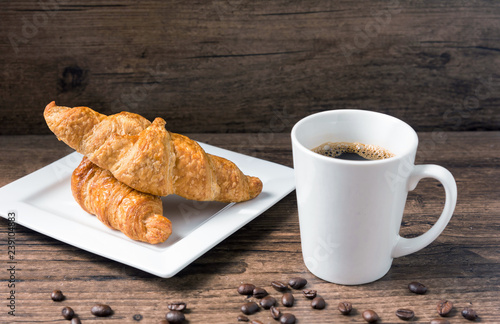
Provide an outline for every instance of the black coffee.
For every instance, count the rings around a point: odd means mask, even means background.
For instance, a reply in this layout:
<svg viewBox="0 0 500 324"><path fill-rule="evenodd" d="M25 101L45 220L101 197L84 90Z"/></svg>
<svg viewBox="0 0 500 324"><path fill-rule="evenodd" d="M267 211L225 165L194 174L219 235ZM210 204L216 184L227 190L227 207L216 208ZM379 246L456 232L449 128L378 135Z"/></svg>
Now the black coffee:
<svg viewBox="0 0 500 324"><path fill-rule="evenodd" d="M315 152L329 157L347 160L368 161L386 159L394 156L394 154L387 150L379 146L354 142L355 143L345 142L326 142L311 150Z"/></svg>
<svg viewBox="0 0 500 324"><path fill-rule="evenodd" d="M370 161L370 159L365 158L362 156L356 153L341 153L341 154L335 157L335 158L347 160L368 161Z"/></svg>

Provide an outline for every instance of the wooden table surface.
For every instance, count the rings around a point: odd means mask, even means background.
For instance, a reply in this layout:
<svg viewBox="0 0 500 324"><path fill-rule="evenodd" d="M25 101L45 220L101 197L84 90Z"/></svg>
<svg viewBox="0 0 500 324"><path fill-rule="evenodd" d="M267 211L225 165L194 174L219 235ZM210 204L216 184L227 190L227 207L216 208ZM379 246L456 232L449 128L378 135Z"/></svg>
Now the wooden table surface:
<svg viewBox="0 0 500 324"><path fill-rule="evenodd" d="M72 307L84 323L158 323L168 311L167 304L173 301L185 301L188 306L186 313L187 323L236 323L240 307L248 298L237 294L236 288L245 281L265 288L274 298L282 295L269 286L272 280L287 281L290 277L301 276L308 280L307 288L315 289L328 303L324 310L313 310L308 301L297 291L295 306L285 311L296 315L298 323L363 323L361 312L371 308L381 316L380 323L404 323L395 316L397 308L412 308L417 316L411 323L426 323L437 317L436 304L441 298L454 302L455 309L449 318L451 323L469 323L459 314L464 307L473 307L479 315L478 322L487 323L500 322L500 193L498 183L500 172L500 132L450 132L436 142L431 133L419 133L420 143L416 163L435 163L448 168L455 176L458 187L458 203L452 220L439 238L428 247L412 255L396 259L387 275L374 283L358 286L344 286L328 283L315 277L307 271L302 260L295 192L291 193L271 208L195 261L173 278L164 279L66 244L21 226L16 227L15 317L8 315L7 299L10 295L7 250L8 222L0 217L1 256L0 323L66 323L60 312L64 306ZM50 135L38 136L0 136L0 187L5 185L72 152L70 148ZM261 133L259 138L256 134L187 134L194 139L292 167L290 134ZM401 231L402 236L411 237L424 232L432 225L443 206L444 191L434 180L423 180L409 196ZM96 303L108 303L115 311L111 317L102 319L92 316L89 309ZM410 281L420 281L430 289L425 295L414 295L406 288ZM341 316L336 305L343 300L353 302L354 312L349 316ZM267 311L262 310L249 318L266 323L276 323ZM67 298L62 302L53 302L49 296L54 289L61 289Z"/></svg>

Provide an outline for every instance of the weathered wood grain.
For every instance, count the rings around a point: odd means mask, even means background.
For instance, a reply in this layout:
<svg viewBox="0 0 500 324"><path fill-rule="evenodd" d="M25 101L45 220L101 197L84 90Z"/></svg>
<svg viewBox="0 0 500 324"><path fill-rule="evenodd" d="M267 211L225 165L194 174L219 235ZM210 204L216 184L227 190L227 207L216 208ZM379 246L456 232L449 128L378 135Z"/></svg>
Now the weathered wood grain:
<svg viewBox="0 0 500 324"><path fill-rule="evenodd" d="M295 121L308 114L328 109L357 108L381 111L406 120L420 131L431 131L437 128L448 130L498 130L500 126L498 107L500 99L500 76L495 68L499 62L500 4L493 0L435 2L430 0L376 0L361 4L355 1L302 0L254 1L243 0L181 1L107 1L28 0L24 1L2 1L0 8L0 134L49 134L41 115L43 108L53 99L60 105L75 106L85 105L107 114L125 110L141 113L151 119L158 116L165 118L170 129L177 132L288 132Z"/></svg>
<svg viewBox="0 0 500 324"><path fill-rule="evenodd" d="M427 144L428 150L418 149L417 163L436 163L450 169L457 181L459 196L456 212L442 235L428 247L412 255L396 259L389 273L379 281L361 286L340 286L317 279L307 271L302 262L295 194L291 194L197 260L173 278L163 279L65 244L20 226L16 230L16 250L19 263L16 286L17 309L15 318L7 316L7 307L0 308L0 323L47 323L64 321L60 313L63 306L71 306L84 323L137 323L133 315L142 315L141 323L156 323L163 319L170 301L185 301L188 305L187 319L192 323L236 323L239 308L246 298L236 293L236 287L243 282L250 282L267 289L272 296L281 296L269 286L272 280L284 280L299 275L308 279L307 288L316 289L328 302L325 310L313 310L299 292L295 292L296 304L292 309L281 308L296 315L299 323L363 323L361 311L372 308L381 316L381 323L402 323L393 313L399 308L412 308L417 315L413 323L426 323L438 316L435 308L438 301L444 298L454 301L455 309L450 318L451 323L465 323L459 312L469 305L478 311L481 323L496 323L500 306L500 222L498 215L500 204L500 190L497 185L500 174L500 132L449 132L443 142L433 142L431 133L419 133L420 145ZM58 143L54 136L1 136L0 185L4 185L71 152L63 143ZM188 134L193 138L210 144L292 166L289 134L270 134L272 142L254 140L254 134ZM417 235L428 229L435 220L443 205L443 192L436 182L424 180L409 196L401 231L402 235L409 237ZM97 302L110 304L116 313L110 318L99 320L90 314L90 308ZM0 217L0 264L6 269L6 254L7 221ZM426 295L413 295L405 286L415 279L427 285L429 289ZM351 300L355 309L351 316L342 316L336 309L337 302ZM2 269L0 276L0 299L8 298L7 271ZM55 303L49 298L53 289L61 289L67 297L63 303ZM266 310L248 317L267 323L276 323Z"/></svg>

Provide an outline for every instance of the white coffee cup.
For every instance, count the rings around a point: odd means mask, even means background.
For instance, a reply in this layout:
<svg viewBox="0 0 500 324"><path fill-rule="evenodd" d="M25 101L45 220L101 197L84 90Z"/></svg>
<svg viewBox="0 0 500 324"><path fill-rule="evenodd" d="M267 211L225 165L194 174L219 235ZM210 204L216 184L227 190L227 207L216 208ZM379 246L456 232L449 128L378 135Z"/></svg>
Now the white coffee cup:
<svg viewBox="0 0 500 324"><path fill-rule="evenodd" d="M302 251L305 264L310 271L319 278L338 284L353 285L371 282L383 277L390 269L393 259L418 251L437 239L448 223L456 206L457 192L455 180L449 171L437 165L414 165L418 142L417 134L409 125L398 119L384 114L362 110L333 110L313 114L299 121L293 128L291 133ZM408 191L413 190L421 178L434 178L442 183L446 196L443 212L432 228L422 235L409 239L398 236ZM310 150L326 142L355 142L380 146L396 155L388 159L365 161L355 161L332 158L316 153Z"/></svg>

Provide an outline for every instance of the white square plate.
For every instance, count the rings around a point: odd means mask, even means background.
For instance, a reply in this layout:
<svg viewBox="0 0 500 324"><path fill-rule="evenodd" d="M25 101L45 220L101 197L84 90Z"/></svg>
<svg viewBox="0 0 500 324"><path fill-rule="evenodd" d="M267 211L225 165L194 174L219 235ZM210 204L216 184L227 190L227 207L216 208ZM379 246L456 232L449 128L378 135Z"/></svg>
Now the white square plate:
<svg viewBox="0 0 500 324"><path fill-rule="evenodd" d="M223 240L271 207L294 189L294 169L277 164L219 148L207 144L199 143L207 153L220 156L231 160L246 174L259 177L263 183L263 192L253 200L240 203L199 202L187 200L175 195L162 197L165 216L172 221L173 233L166 242L156 245L133 241L120 232L108 228L95 217L83 211L72 197L70 181L72 172L82 160L82 155L76 152L5 186L0 189L0 216L7 218L8 213L14 212L16 216L16 223L56 239L88 251L165 278L171 277Z"/></svg>

